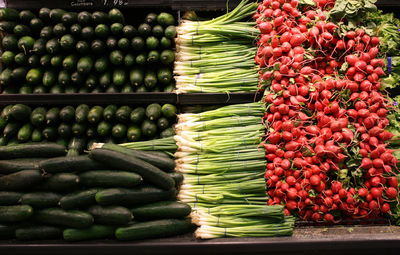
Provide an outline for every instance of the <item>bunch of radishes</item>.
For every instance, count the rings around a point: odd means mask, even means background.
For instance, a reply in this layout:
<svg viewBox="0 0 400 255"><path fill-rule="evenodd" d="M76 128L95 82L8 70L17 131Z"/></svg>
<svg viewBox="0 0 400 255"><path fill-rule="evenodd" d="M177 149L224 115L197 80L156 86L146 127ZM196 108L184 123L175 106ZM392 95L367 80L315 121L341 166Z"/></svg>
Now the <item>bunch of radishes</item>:
<svg viewBox="0 0 400 255"><path fill-rule="evenodd" d="M298 0L263 0L254 16L261 32L256 60L260 67L260 86L267 91L264 99L268 107L263 119L267 127L264 146L268 163L265 175L269 199L268 204L285 204L287 214L293 213L305 220L333 222L343 219L374 218L381 217L390 212L390 202L398 202L398 183L395 176L397 160L385 142L392 138L392 134L384 129L389 125L387 117L388 100L379 92L380 84L380 77L384 75L383 68L386 62L377 58L379 51L379 39L368 35L361 29L349 32L343 37L339 37L338 26L326 20L327 12L334 4L335 0L315 0L316 6L299 6Z"/></svg>

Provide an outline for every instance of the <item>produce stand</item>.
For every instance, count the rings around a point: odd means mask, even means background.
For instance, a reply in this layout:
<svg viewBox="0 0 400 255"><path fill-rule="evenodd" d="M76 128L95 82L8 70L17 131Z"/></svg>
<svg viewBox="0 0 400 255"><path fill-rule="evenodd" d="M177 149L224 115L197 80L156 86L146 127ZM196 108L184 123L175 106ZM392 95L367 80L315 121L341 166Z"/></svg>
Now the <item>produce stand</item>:
<svg viewBox="0 0 400 255"><path fill-rule="evenodd" d="M334 226L297 226L292 237L253 238L229 238L205 240L196 240L192 234L170 238L155 239L131 242L118 242L110 240L87 242L69 243L61 241L40 241L30 242L0 241L0 254L99 254L194 254L318 254L337 254L341 252L356 254L399 254L400 246L400 227L385 225L348 225ZM67 104L76 105L84 103L89 105L110 103L120 105L125 104L138 105L156 102L161 103L171 103L181 107L194 104L201 105L233 104L259 101L263 93L214 93L204 94L200 93L184 94L153 92L143 93L113 94L109 93L93 94L56 94L6 95L0 94L0 105L4 105L20 103L31 105L60 105ZM182 0L143 0L139 1L129 0L72 0L68 1L58 0L49 1L21 0L5 0L5 6L9 8L24 9L38 9L42 7L86 10L96 10L109 9L115 7L128 10L135 8L152 8L171 9L178 12L188 10L220 11L226 8L226 1L216 0L212 1ZM394 0L378 0L377 5L383 10L398 13L400 12L400 1ZM229 7L233 7L240 1L229 1Z"/></svg>

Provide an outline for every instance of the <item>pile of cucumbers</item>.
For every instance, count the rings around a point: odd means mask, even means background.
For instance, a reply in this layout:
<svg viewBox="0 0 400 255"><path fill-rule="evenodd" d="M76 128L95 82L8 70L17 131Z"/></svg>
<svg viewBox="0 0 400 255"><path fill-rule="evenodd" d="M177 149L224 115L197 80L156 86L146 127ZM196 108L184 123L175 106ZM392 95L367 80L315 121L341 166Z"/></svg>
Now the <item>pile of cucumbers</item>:
<svg viewBox="0 0 400 255"><path fill-rule="evenodd" d="M175 59L174 46L174 40L176 36L175 17L169 13L164 12L157 14L149 13L142 24L129 24L121 11L117 9L111 9L108 13L97 11L90 13L86 11L72 12L59 9L42 8L36 13L29 10L0 9L0 30L5 34L1 39L2 56L1 61L3 69L0 75L0 92L9 94L52 93L93 93L170 92L174 90L173 65Z"/></svg>
<svg viewBox="0 0 400 255"><path fill-rule="evenodd" d="M161 105L157 103L153 103L146 106L133 107L126 105L119 106L115 105L99 106L101 105L90 106L82 104L75 107L70 105L62 107L43 107L41 106L34 108L24 104L7 105L2 110L0 114L0 146L32 142L39 142L48 141L57 143L68 147L69 151L69 155L77 155L90 148L93 143L103 142L116 143L133 142L143 140L151 140L155 138L161 138L173 136L175 134L173 126L176 121L177 108L171 104L167 104Z"/></svg>
<svg viewBox="0 0 400 255"><path fill-rule="evenodd" d="M176 201L176 192L184 177L179 173L174 171L174 160L164 153L155 151L137 151L111 144L106 148L92 150L89 154L71 157L66 156L66 147L55 143L36 143L23 145L13 145L0 147L0 239L15 239L23 241L45 239L63 239L69 241L75 241L105 239L132 240L180 235L193 231L193 226L187 218L191 211L190 206Z"/></svg>

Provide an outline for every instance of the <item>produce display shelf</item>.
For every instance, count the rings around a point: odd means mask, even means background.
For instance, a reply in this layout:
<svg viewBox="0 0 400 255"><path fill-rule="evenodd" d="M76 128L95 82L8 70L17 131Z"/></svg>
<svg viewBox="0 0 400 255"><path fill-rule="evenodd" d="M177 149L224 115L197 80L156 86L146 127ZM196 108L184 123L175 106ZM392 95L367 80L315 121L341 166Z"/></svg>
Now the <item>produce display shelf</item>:
<svg viewBox="0 0 400 255"><path fill-rule="evenodd" d="M177 10L221 10L226 9L227 4L227 0L210 0L206 1L202 0L50 0L39 1L35 0L4 0L6 7L21 9L38 9L44 6L51 8L60 8L71 9L75 8L84 9L108 9L113 7L122 8L146 7L159 8L168 7ZM380 7L400 7L400 1L396 0L378 0L376 4ZM231 7L235 6L241 1L237 0L230 0L228 6Z"/></svg>
<svg viewBox="0 0 400 255"><path fill-rule="evenodd" d="M27 104L56 105L70 104L74 105L83 103L88 104L141 104L145 104L150 102L167 103L182 105L199 104L204 105L227 104L234 104L252 102L257 101L261 99L262 93L208 93L207 95L199 93L187 94L181 94L158 92L148 92L144 93L95 93L59 94L0 94L0 105L14 104L19 103Z"/></svg>
<svg viewBox="0 0 400 255"><path fill-rule="evenodd" d="M141 254L145 255L156 254L160 255L167 254L182 255L227 254L231 255L240 254L250 254L254 255L263 254L325 254L338 254L342 252L346 254L399 254L400 246L400 227L388 226L337 226L333 227L299 227L295 229L293 236L289 237L255 238L229 238L206 240L196 240L192 235L188 235L171 238L155 239L143 241L119 242L107 240L88 242L69 243L53 241L25 243L9 242L0 242L0 254L15 254L45 255L56 254L60 255L67 254L94 254L98 255Z"/></svg>

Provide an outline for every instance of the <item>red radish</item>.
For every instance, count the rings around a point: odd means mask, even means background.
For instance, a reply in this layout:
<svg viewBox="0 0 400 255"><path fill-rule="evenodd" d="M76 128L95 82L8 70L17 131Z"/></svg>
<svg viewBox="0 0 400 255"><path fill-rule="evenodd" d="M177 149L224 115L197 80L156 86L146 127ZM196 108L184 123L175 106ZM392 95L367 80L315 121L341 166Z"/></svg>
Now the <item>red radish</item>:
<svg viewBox="0 0 400 255"><path fill-rule="evenodd" d="M398 193L397 189L393 187L388 187L385 192L386 196L390 199L393 199L397 197Z"/></svg>

